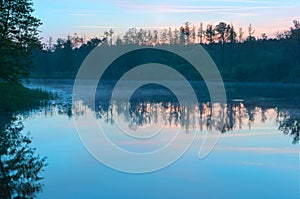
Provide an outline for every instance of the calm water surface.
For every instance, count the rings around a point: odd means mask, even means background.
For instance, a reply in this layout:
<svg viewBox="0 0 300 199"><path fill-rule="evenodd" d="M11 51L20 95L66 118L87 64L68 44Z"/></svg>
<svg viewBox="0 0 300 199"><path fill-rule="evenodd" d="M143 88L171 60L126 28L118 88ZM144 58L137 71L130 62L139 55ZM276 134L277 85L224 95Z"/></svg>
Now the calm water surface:
<svg viewBox="0 0 300 199"><path fill-rule="evenodd" d="M35 111L25 116L22 120L25 127L24 132L30 131L33 138L32 145L37 148L37 153L46 157L49 164L45 169L44 175L44 190L37 198L53 199L78 198L162 198L233 199L237 198L250 199L256 198L267 199L299 199L299 153L300 89L300 85L262 84L226 84L228 100L226 105L209 103L203 83L196 83L197 91L201 99L199 104L188 104L179 106L172 93L162 88L144 87L135 92L130 102L122 102L122 93L118 94L119 98L111 103L105 102L105 88L97 92L96 107L85 99L78 97L75 111L71 111L71 97L73 81L54 80L44 81L33 80L26 86L48 90L58 93L59 98L53 101L49 107ZM188 135L192 131L197 131L197 138L188 151L177 161L166 168L155 172L144 174L130 174L117 171L103 165L90 155L80 140L74 124L74 118L88 119L94 116L109 133L109 138L120 147L130 151L139 152L151 151L163 146L178 128ZM149 133L149 126L163 126L167 133L154 141L137 140L117 133L115 121L132 133ZM199 148L207 131L212 132L210 136L222 135L212 152L204 159L198 159ZM224 115L225 124L221 125L218 121L219 115L212 112L220 113ZM126 94L126 81L123 88Z"/></svg>

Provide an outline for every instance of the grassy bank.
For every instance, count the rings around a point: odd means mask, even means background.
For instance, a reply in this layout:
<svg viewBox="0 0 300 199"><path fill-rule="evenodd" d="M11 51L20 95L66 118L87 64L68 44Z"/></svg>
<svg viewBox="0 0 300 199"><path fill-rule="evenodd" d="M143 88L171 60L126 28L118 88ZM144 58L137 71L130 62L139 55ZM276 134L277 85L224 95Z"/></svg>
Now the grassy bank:
<svg viewBox="0 0 300 199"><path fill-rule="evenodd" d="M0 83L0 91L1 95L0 102L0 114L9 114L15 112L30 110L31 109L42 105L48 100L52 98L52 95L49 93L41 90L35 89L30 89L18 84L17 84Z"/></svg>

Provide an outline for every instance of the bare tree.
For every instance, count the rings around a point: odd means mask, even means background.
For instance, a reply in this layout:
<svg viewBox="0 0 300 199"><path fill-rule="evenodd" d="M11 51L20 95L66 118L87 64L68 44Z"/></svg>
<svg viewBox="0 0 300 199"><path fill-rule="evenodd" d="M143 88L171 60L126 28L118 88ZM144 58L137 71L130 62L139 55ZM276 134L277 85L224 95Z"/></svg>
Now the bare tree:
<svg viewBox="0 0 300 199"><path fill-rule="evenodd" d="M157 30L154 30L153 35L152 39L153 37L153 41L154 45L159 45L159 41L158 32Z"/></svg>
<svg viewBox="0 0 300 199"><path fill-rule="evenodd" d="M172 30L173 29L169 28L168 35L169 44L172 44L170 45L174 44L174 40Z"/></svg>
<svg viewBox="0 0 300 199"><path fill-rule="evenodd" d="M168 31L165 29L161 32L160 37L161 44L168 44Z"/></svg>
<svg viewBox="0 0 300 199"><path fill-rule="evenodd" d="M204 32L203 27L203 23L201 22L199 27L198 30L198 36L197 34L198 38L198 41L200 44L203 43Z"/></svg>
<svg viewBox="0 0 300 199"><path fill-rule="evenodd" d="M248 27L248 34L247 41L254 41L255 39L255 37L253 36L255 32L255 31L252 27L251 22Z"/></svg>
<svg viewBox="0 0 300 199"><path fill-rule="evenodd" d="M243 28L239 28L239 37L238 35L239 39L240 44L243 40L243 37L244 33L242 29Z"/></svg>
<svg viewBox="0 0 300 199"><path fill-rule="evenodd" d="M196 43L196 28L194 25L191 30L191 42L192 44Z"/></svg>
<svg viewBox="0 0 300 199"><path fill-rule="evenodd" d="M174 37L173 35L174 39L174 43L176 44L179 44L180 42L180 37L181 33L180 32L176 27L174 31Z"/></svg>
<svg viewBox="0 0 300 199"><path fill-rule="evenodd" d="M113 36L114 32L111 28L109 31L110 43L111 47L112 46Z"/></svg>

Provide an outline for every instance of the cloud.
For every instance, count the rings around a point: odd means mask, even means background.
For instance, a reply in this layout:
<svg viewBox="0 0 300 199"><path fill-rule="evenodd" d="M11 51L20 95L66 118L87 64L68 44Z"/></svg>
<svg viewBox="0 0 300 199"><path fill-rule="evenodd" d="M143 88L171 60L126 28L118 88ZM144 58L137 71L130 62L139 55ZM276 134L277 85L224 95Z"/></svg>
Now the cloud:
<svg viewBox="0 0 300 199"><path fill-rule="evenodd" d="M74 28L90 29L112 29L110 28L115 29L121 29L125 27L113 26L106 26L96 25L92 26L84 25L82 26L71 26Z"/></svg>
<svg viewBox="0 0 300 199"><path fill-rule="evenodd" d="M295 148L284 148L260 147L217 147L214 149L218 150L227 151L246 152L250 152L268 154L294 154L298 155L300 154L300 150Z"/></svg>
<svg viewBox="0 0 300 199"><path fill-rule="evenodd" d="M82 17L87 16L96 16L96 14L84 13L70 13L67 15L74 16Z"/></svg>
<svg viewBox="0 0 300 199"><path fill-rule="evenodd" d="M224 14L224 12L229 12L226 14L235 14L232 12L241 11L256 11L266 9L271 9L278 8L278 6L199 6L195 5L193 6L177 5L155 4L135 4L117 3L116 6L127 9L139 11L144 12L148 12L169 13L203 13ZM281 9L285 8L289 8L292 6L280 6Z"/></svg>

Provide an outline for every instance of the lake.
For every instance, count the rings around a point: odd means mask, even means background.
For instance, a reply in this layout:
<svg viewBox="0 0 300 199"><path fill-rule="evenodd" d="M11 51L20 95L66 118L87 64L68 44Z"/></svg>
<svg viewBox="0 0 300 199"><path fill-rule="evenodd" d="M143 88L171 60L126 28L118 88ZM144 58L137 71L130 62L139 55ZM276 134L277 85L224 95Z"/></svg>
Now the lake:
<svg viewBox="0 0 300 199"><path fill-rule="evenodd" d="M36 148L39 155L47 157L48 165L43 173L43 191L39 193L38 198L50 199L69 198L135 198L156 199L160 198L233 199L238 198L251 199L255 198L270 199L299 199L299 159L300 85L291 84L251 83L226 83L227 104L211 104L204 83L200 82L193 82L199 100L198 104L180 104L174 95L167 89L153 85L146 86L137 90L132 96L128 102L122 98L127 92L126 88L135 82L123 82L122 92L118 93L114 101L107 101L105 86L97 90L95 104L81 96L75 96L72 111L72 98L73 82L69 80L32 80L25 85L32 88L38 88L57 93L58 99L51 101L50 106L22 115L20 119L24 125L24 133L30 132L32 139L31 145ZM164 168L144 173L129 173L111 168L108 164L99 162L99 154L90 151L95 150L103 150L102 140L97 140L92 132L96 132L95 125L89 125L90 120L95 120L106 133L107 138L120 148L124 150L136 153L148 153L163 147L178 133L181 140L170 148L170 155L180 147L195 134L196 136L191 145L178 159L171 164L166 164ZM220 137L207 156L199 158L200 145L207 139L215 140ZM125 164L126 168L142 168L151 165L152 161L138 162L133 162L120 156L117 161ZM168 154L159 157L161 161L168 159ZM180 87L180 82L173 82ZM164 133L158 133L162 128ZM106 154L111 154L107 148ZM223 122L219 121L221 116Z"/></svg>

